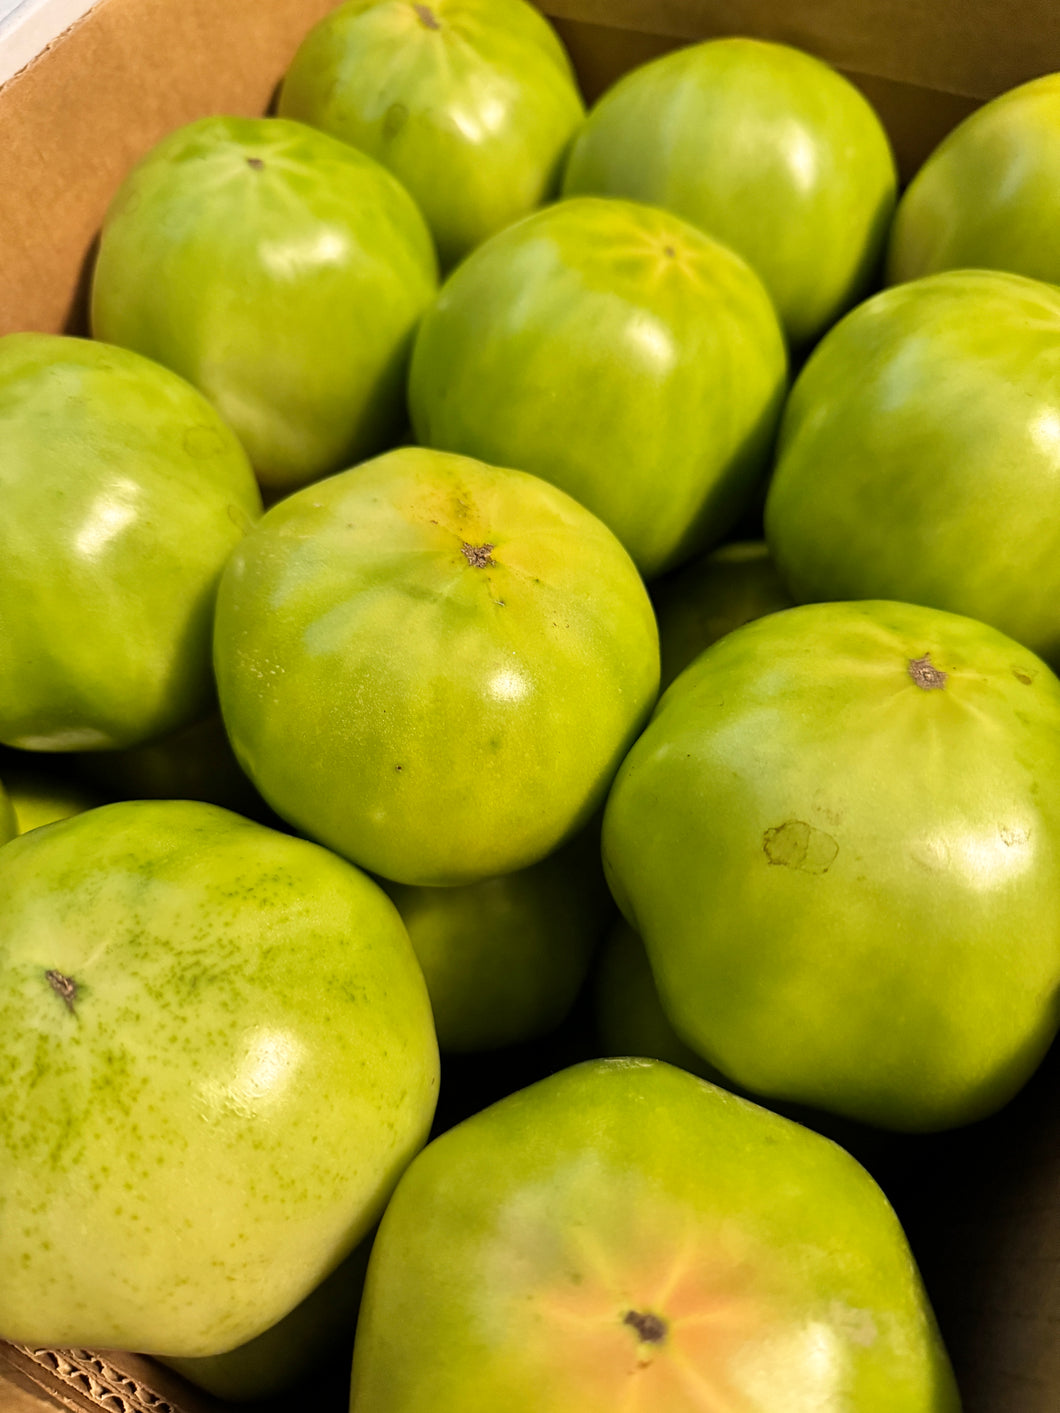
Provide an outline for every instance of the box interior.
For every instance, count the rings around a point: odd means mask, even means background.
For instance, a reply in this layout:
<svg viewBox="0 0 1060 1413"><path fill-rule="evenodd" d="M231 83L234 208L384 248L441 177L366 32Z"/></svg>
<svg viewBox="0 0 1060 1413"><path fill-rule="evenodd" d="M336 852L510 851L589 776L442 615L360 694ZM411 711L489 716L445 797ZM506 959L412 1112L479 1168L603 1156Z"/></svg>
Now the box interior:
<svg viewBox="0 0 1060 1413"><path fill-rule="evenodd" d="M18 330L83 331L86 275L105 206L127 169L165 132L204 113L264 113L302 35L332 4L329 0L98 0L94 7L0 88L0 333ZM914 1243L965 1393L967 1413L1055 1413L1060 1399L1060 1060L1054 1048L1036 1078L1003 1114L965 1131L909 1142L885 1167L884 1182ZM590 101L630 67L682 43L722 34L747 34L794 43L836 64L861 87L885 119L906 178L946 131L981 102L1022 81L1060 68L1060 9L1053 0L868 0L807 0L795 7L773 0L545 0L541 7L558 23ZM109 1407L133 1413L215 1413L223 1407L149 1361L115 1354L108 1365L142 1388L142 1403L124 1402L86 1376L65 1380L25 1351L0 1345L0 1410L13 1413L46 1407ZM283 1407L306 1408L305 1389Z"/></svg>

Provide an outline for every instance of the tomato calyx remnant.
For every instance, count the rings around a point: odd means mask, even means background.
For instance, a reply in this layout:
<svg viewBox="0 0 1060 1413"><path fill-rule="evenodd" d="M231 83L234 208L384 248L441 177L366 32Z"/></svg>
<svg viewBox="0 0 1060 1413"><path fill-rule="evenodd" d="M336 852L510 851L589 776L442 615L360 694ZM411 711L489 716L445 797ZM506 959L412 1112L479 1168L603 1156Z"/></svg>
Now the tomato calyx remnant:
<svg viewBox="0 0 1060 1413"><path fill-rule="evenodd" d="M55 969L51 969L45 972L45 978L54 991L64 1003L73 1015L78 992L77 982Z"/></svg>
<svg viewBox="0 0 1060 1413"><path fill-rule="evenodd" d="M246 158L246 164L252 169L256 171L264 170L265 163L262 158L250 156Z"/></svg>
<svg viewBox="0 0 1060 1413"><path fill-rule="evenodd" d="M659 1316L651 1312L642 1312L634 1310L628 1310L623 1317L623 1324L630 1326L635 1330L640 1341L646 1343L659 1343L663 1341L667 1332L666 1322Z"/></svg>
<svg viewBox="0 0 1060 1413"><path fill-rule="evenodd" d="M462 542L461 549L470 566L478 568L493 567L496 562L492 557L492 551L495 546L491 543L487 543L477 546L473 546L467 542Z"/></svg>
<svg viewBox="0 0 1060 1413"><path fill-rule="evenodd" d="M413 5L414 10L424 28L437 31L442 27L437 17L428 5L419 3Z"/></svg>
<svg viewBox="0 0 1060 1413"><path fill-rule="evenodd" d="M943 689L948 676L946 672L934 666L931 662L929 653L925 653L923 657L916 659L911 659L908 664L908 671L911 678L924 691Z"/></svg>

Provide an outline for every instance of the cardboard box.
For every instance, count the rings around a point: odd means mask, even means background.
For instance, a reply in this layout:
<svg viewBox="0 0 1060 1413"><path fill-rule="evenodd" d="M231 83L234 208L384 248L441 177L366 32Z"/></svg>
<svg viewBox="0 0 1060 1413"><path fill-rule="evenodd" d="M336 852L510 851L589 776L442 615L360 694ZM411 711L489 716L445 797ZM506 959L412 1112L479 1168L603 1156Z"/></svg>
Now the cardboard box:
<svg viewBox="0 0 1060 1413"><path fill-rule="evenodd" d="M107 0L65 0L81 17L0 86L0 333L24 329L83 331L85 278L103 211L123 174L160 136L185 121L210 112L264 113L300 38L333 0ZM873 1168L907 1224L961 1382L968 1413L1055 1413L1060 1406L1060 1057L1054 1052L1022 1095L998 1117L955 1134L900 1143ZM708 36L743 33L794 43L836 64L863 89L885 120L907 177L943 134L982 101L1030 77L1060 69L1060 9L1054 0L803 0L796 6L769 0L542 0L570 49L590 100L627 68L678 45ZM40 1413L40 1409L109 1409L121 1413L215 1413L224 1407L149 1359L95 1351L49 1351L0 1344L0 1413ZM347 1407L342 1360L271 1411L341 1413ZM64 0L34 0L58 14Z"/></svg>

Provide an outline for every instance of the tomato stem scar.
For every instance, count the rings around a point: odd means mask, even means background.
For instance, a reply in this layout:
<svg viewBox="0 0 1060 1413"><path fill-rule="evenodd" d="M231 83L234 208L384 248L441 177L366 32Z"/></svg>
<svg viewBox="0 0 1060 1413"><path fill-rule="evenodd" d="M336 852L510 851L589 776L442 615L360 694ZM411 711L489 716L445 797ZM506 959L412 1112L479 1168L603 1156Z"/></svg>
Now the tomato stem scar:
<svg viewBox="0 0 1060 1413"><path fill-rule="evenodd" d="M492 557L492 551L495 546L491 543L486 543L479 546L473 546L464 541L461 546L462 551L471 566L479 568L494 566L496 562Z"/></svg>
<svg viewBox="0 0 1060 1413"><path fill-rule="evenodd" d="M923 657L916 659L911 659L908 664L908 672L915 683L922 689L926 691L930 690L943 689L948 676L946 672L934 666L930 660L930 653L925 653Z"/></svg>
<svg viewBox="0 0 1060 1413"><path fill-rule="evenodd" d="M54 991L63 1001L69 1011L73 1013L78 990L76 982L71 978L54 969L45 972L45 977Z"/></svg>

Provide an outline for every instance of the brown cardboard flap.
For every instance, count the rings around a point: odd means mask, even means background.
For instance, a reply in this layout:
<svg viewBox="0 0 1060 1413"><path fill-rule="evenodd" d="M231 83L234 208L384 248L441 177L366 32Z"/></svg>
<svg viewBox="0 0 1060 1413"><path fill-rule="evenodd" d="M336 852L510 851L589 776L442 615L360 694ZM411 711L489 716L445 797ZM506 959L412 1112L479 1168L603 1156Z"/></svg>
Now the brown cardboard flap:
<svg viewBox="0 0 1060 1413"><path fill-rule="evenodd" d="M0 333L19 329L58 330L81 323L83 266L111 195L132 164L166 133L195 117L213 113L257 114L264 111L304 32L331 7L330 0L181 0L103 0L0 90Z"/></svg>
<svg viewBox="0 0 1060 1413"><path fill-rule="evenodd" d="M786 42L809 50L844 70L982 101L1032 76L1060 68L1060 7L1055 0L886 0L801 0L796 4L775 0L546 0L541 7L558 19L660 36L681 42L720 35L745 34Z"/></svg>

